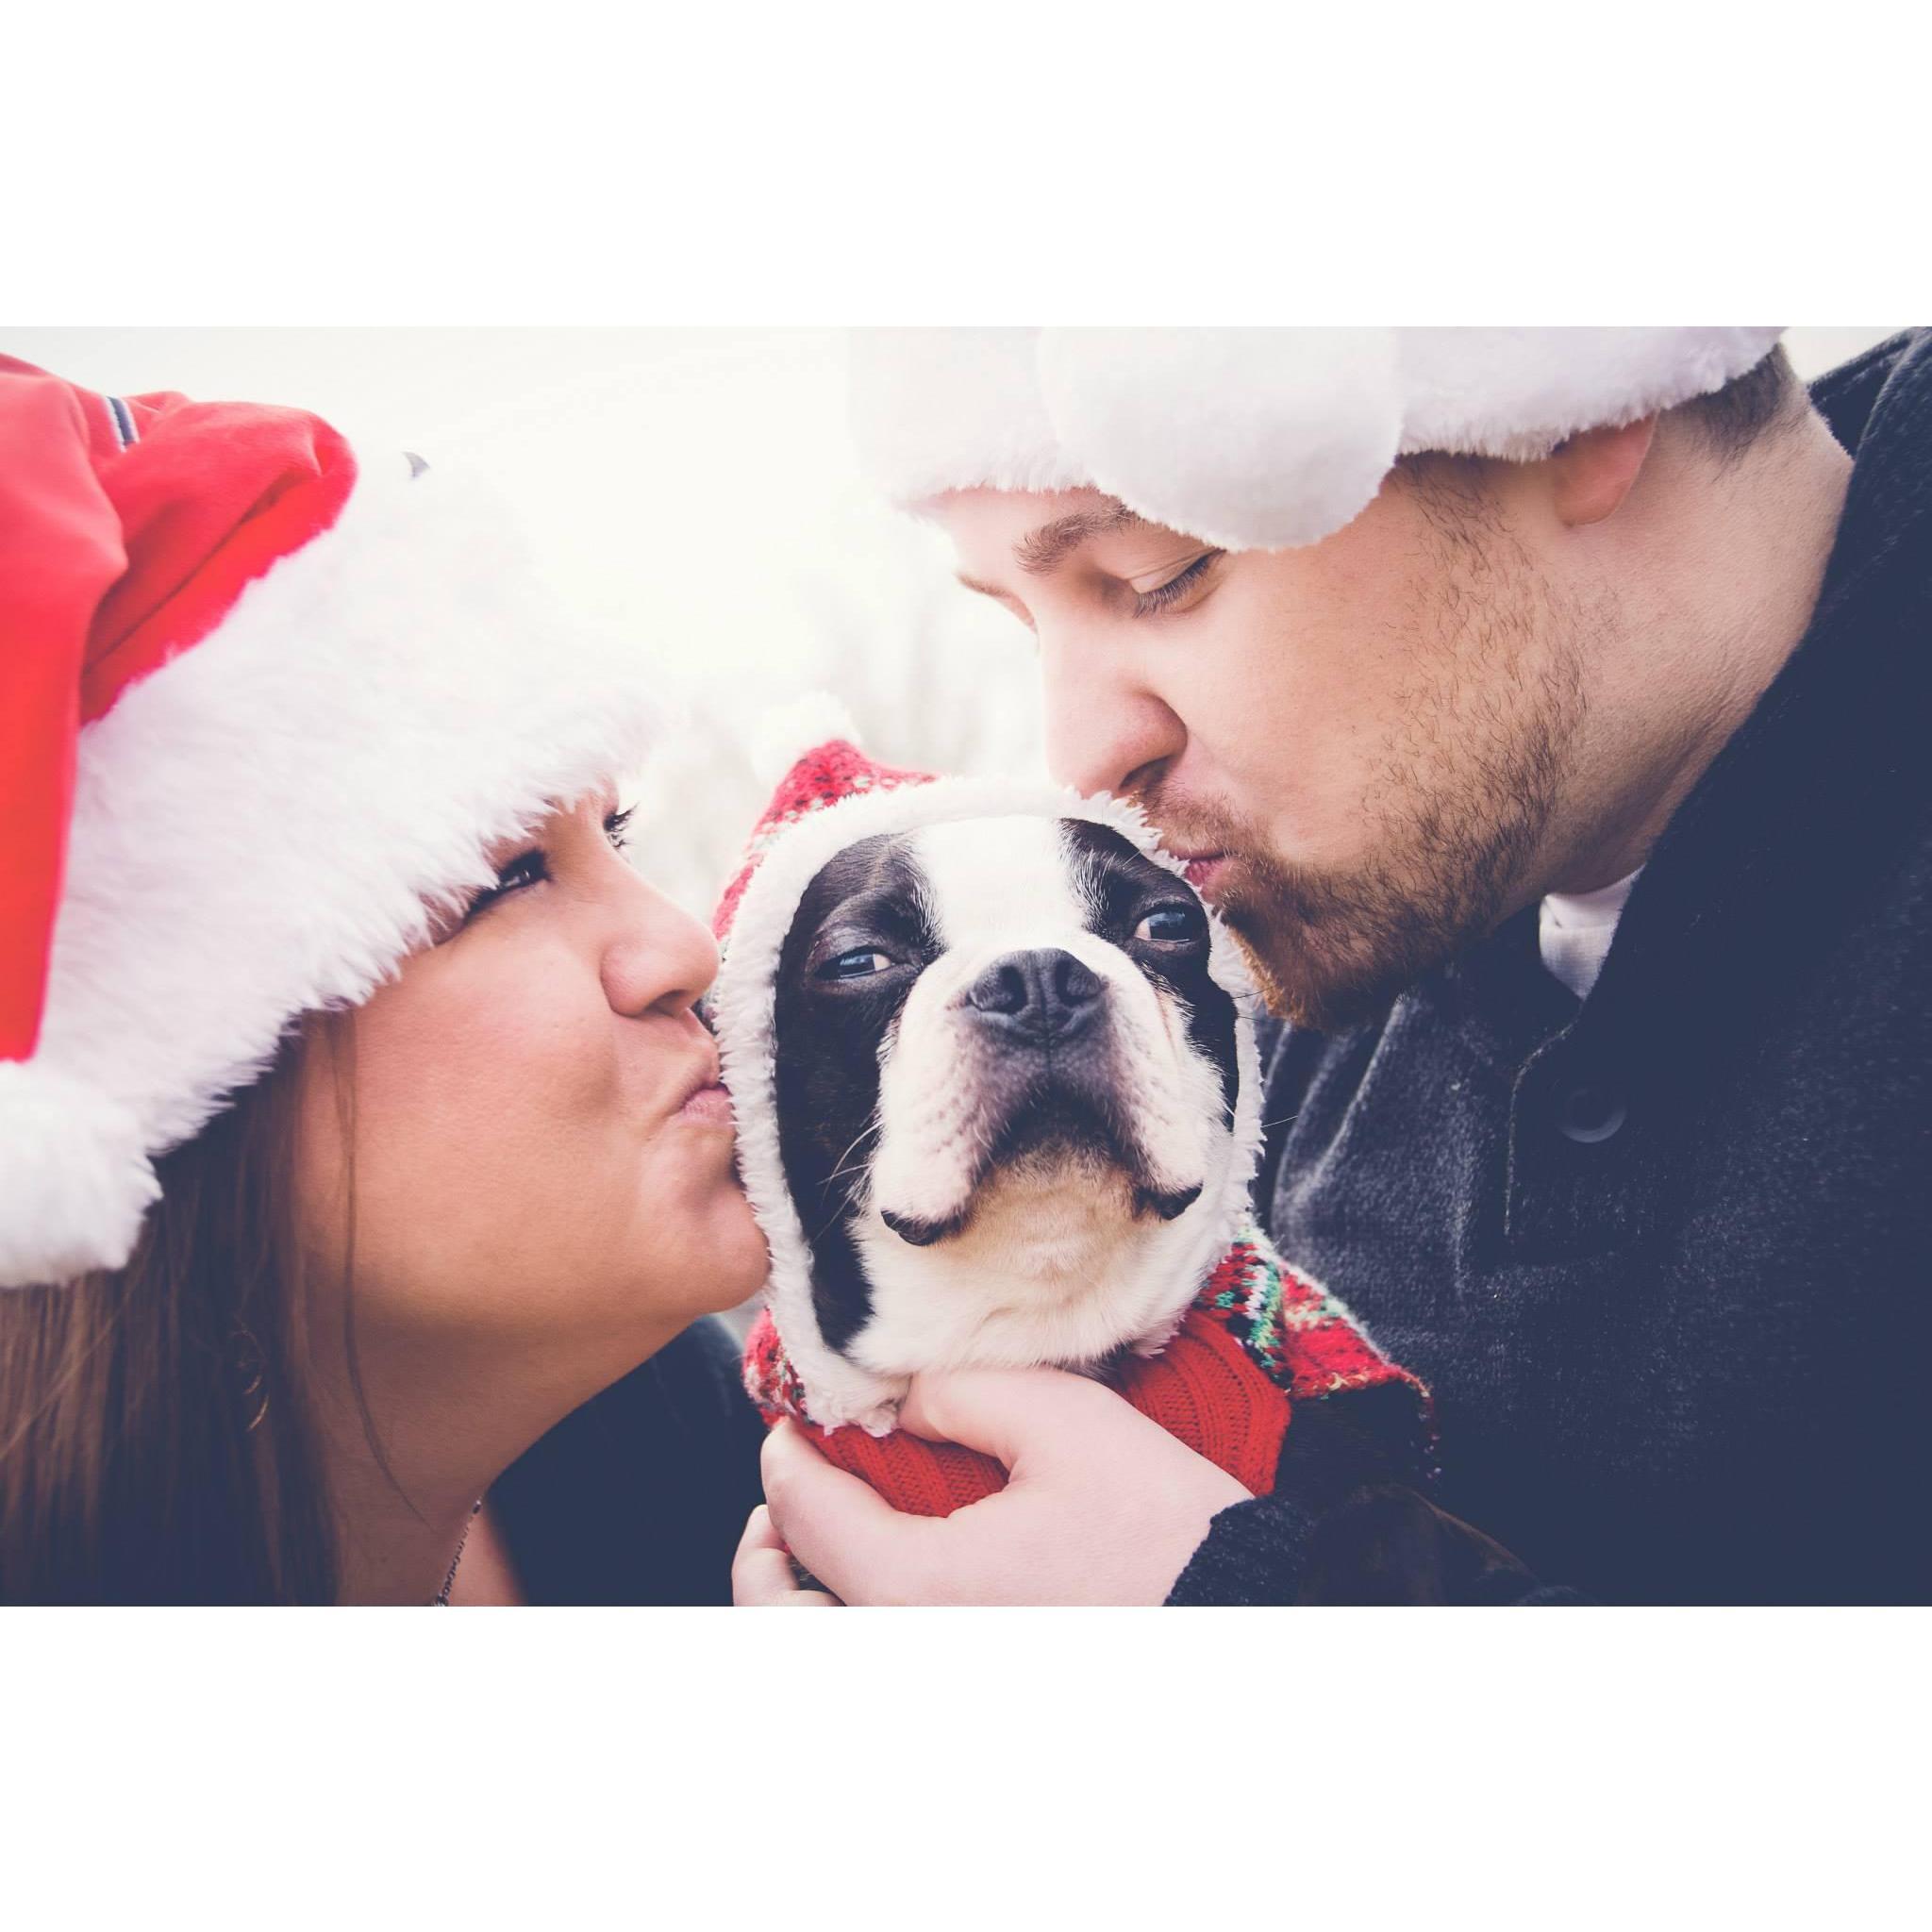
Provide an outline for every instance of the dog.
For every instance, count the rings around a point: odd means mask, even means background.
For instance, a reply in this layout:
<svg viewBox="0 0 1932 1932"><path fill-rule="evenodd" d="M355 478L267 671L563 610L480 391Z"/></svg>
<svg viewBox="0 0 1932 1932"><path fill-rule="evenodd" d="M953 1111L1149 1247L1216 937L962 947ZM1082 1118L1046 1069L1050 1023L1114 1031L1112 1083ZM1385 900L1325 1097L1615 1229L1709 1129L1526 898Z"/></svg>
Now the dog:
<svg viewBox="0 0 1932 1932"><path fill-rule="evenodd" d="M1241 1036L1235 993L1212 973L1213 930L1190 884L1107 824L1019 815L964 820L858 840L822 867L807 888L779 959L774 1017L775 1093L781 1155L793 1203L811 1238L814 1314L824 1342L893 1396L923 1368L1048 1363L1095 1373L1124 1347L1156 1348L1171 1334L1214 1249L1231 1189L1244 1188L1253 1166L1238 1117ZM853 1420L878 1421L871 1401Z"/></svg>
<svg viewBox="0 0 1932 1932"><path fill-rule="evenodd" d="M1261 1133L1251 986L1237 947L1132 808L1040 788L885 773L846 745L820 748L787 781L722 920L725 958L709 1006L739 1124L741 1169L774 1251L771 1308L815 1424L887 1431L911 1375L925 1368L1048 1364L1102 1374L1126 1351L1154 1354L1170 1339L1245 1211Z"/></svg>

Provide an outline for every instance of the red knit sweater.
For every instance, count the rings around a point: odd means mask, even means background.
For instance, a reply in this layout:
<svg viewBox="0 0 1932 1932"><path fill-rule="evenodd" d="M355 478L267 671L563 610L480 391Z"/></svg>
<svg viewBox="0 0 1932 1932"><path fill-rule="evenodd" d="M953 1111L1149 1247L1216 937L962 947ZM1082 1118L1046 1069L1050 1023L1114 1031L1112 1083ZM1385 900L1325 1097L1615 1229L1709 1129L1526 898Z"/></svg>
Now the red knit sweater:
<svg viewBox="0 0 1932 1932"><path fill-rule="evenodd" d="M1131 1404L1258 1495L1270 1492L1294 1405L1347 1391L1400 1382L1413 1391L1423 1426L1428 1425L1429 1395L1413 1374L1383 1358L1340 1302L1287 1267L1257 1232L1234 1242L1192 1303L1178 1331L1157 1357L1131 1357L1111 1383ZM897 1509L941 1517L1003 1489L1007 1474L997 1461L957 1444L929 1442L903 1430L877 1439L852 1425L826 1431L805 1420L805 1394L767 1310L750 1334L744 1359L745 1385L768 1424L785 1416L797 1419L830 1462L866 1480Z"/></svg>

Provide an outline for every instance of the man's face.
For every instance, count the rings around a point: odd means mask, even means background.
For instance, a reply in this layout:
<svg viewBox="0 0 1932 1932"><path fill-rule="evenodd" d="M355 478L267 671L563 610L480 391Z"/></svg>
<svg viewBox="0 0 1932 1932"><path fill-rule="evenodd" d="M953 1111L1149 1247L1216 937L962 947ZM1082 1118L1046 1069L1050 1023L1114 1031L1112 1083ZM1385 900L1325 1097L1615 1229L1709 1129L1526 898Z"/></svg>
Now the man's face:
<svg viewBox="0 0 1932 1932"><path fill-rule="evenodd" d="M1584 643L1596 617L1581 598L1556 591L1501 509L1457 473L1425 480L1399 472L1355 522L1318 544L1295 551L1224 553L1181 532L1139 521L1101 492L952 491L930 506L954 541L962 582L1006 605L1040 640L1050 765L1065 782L1139 798L1247 947L1272 1005L1302 1023L1329 1030L1367 1014L1527 900L1584 705Z"/></svg>

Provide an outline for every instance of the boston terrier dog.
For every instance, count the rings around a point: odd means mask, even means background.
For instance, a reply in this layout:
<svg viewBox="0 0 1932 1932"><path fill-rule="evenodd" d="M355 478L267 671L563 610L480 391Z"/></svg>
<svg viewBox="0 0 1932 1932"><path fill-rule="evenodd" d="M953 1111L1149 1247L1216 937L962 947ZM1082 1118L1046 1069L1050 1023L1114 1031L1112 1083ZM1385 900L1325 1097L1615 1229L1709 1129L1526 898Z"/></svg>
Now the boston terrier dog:
<svg viewBox="0 0 1932 1932"><path fill-rule="evenodd" d="M1250 982L1238 949L1134 808L1050 787L893 773L836 743L799 761L754 839L751 859L719 913L725 956L709 1007L739 1124L741 1170L774 1252L768 1304L815 1424L886 1431L913 1373L941 1366L1047 1364L1097 1372L1125 1350L1158 1350L1245 1216L1261 1133Z"/></svg>
<svg viewBox="0 0 1932 1932"><path fill-rule="evenodd" d="M819 1335L832 1350L894 1386L921 1367L965 1364L1099 1366L1125 1344L1158 1345L1188 1304L1234 1176L1248 1177L1235 1108L1240 1088L1236 996L1212 974L1210 921L1190 885L1111 827L1082 819L1010 816L971 819L858 840L818 870L804 893L777 962L774 1042L779 1144L789 1188L813 1250L813 1307Z"/></svg>

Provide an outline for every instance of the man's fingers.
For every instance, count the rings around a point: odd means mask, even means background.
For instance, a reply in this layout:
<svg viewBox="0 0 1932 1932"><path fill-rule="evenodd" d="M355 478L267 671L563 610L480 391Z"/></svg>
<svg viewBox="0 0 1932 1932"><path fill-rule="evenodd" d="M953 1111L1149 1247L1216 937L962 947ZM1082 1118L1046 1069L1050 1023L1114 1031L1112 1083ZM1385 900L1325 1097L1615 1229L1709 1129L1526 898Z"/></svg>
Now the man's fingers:
<svg viewBox="0 0 1932 1932"><path fill-rule="evenodd" d="M772 1522L768 1508L762 1504L750 1514L731 1569L733 1604L739 1607L833 1605L835 1601L828 1593L803 1587L791 1558Z"/></svg>
<svg viewBox="0 0 1932 1932"><path fill-rule="evenodd" d="M1088 1378L1050 1369L972 1369L915 1374L898 1418L903 1426L924 1439L956 1442L997 1459L1010 1474L1023 1460L1036 1466L1078 1450L1112 1418L1112 1410L1138 1421L1138 1414L1121 1397Z"/></svg>
<svg viewBox="0 0 1932 1932"><path fill-rule="evenodd" d="M761 1453L763 1482L773 1528L800 1563L846 1603L903 1601L918 1591L922 1562L935 1520L897 1513L864 1482L824 1460L792 1424L785 1421L770 1431Z"/></svg>

